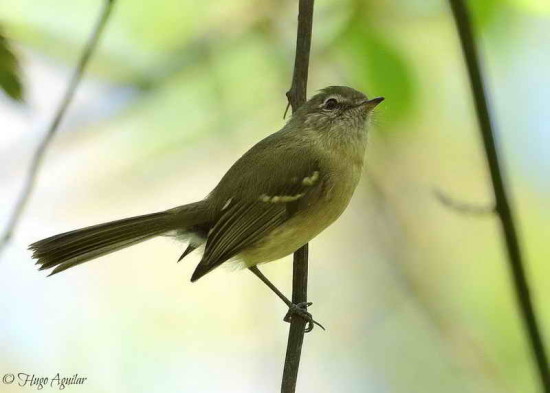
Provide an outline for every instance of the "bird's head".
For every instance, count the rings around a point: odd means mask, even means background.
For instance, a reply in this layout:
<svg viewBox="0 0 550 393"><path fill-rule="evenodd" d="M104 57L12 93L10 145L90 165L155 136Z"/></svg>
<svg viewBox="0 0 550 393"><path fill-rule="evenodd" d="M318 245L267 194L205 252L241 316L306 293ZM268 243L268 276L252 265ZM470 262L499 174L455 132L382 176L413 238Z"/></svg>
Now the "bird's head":
<svg viewBox="0 0 550 393"><path fill-rule="evenodd" d="M339 133L356 131L365 129L366 123L376 106L381 103L384 99L383 97L368 99L366 95L352 88L344 86L331 86L323 89L300 107L293 116L293 120L300 123L307 128L316 130L320 132L326 132L330 131Z"/></svg>

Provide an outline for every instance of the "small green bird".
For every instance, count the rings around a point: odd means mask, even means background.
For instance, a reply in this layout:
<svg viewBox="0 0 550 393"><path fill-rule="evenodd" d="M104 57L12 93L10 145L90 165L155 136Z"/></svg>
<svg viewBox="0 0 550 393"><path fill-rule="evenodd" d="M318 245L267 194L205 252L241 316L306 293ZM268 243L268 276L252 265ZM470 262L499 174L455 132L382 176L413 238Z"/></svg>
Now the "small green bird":
<svg viewBox="0 0 550 393"><path fill-rule="evenodd" d="M361 92L345 86L331 86L322 90L298 109L281 130L263 139L242 156L229 170L214 189L204 200L160 212L105 223L53 236L29 245L41 269L53 268L53 274L157 236L173 234L190 242L180 260L195 249L204 245L203 255L190 280L195 281L230 259L237 259L258 276L290 306L292 312L298 313L312 321L311 315L303 309L308 305L293 305L261 273L255 265L279 259L292 253L311 240L338 218L346 208L358 183L363 167L369 119L373 109L383 101L382 97L369 99Z"/></svg>

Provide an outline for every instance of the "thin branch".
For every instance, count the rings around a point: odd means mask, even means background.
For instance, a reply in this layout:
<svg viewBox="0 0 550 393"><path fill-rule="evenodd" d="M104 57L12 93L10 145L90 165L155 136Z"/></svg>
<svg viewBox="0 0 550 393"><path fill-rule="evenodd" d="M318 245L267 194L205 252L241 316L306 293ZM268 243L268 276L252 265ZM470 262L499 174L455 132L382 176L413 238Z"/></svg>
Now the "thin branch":
<svg viewBox="0 0 550 393"><path fill-rule="evenodd" d="M523 321L531 346L533 356L538 368L541 385L545 393L550 393L550 371L548 360L533 304L527 279L515 224L505 186L504 174L500 162L488 108L484 85L480 67L476 45L468 12L462 0L449 0L458 31L474 97L476 110L494 191L496 213L500 220L507 248L509 265L515 287L517 301L523 317Z"/></svg>
<svg viewBox="0 0 550 393"><path fill-rule="evenodd" d="M291 87L286 95L294 113L306 101L307 93L307 86L311 40L313 17L314 0L299 0L299 7L295 63ZM303 318L292 318L289 333L281 389L281 393L295 393L297 379L302 347L305 332L306 322ZM307 244L294 253L293 268L293 285L292 302L295 304L307 302L308 260L308 246Z"/></svg>
<svg viewBox="0 0 550 393"><path fill-rule="evenodd" d="M72 100L81 80L86 67L95 49L106 24L110 16L115 0L106 0L100 16L92 33L84 49L59 106L45 135L38 146L33 156L26 178L24 185L16 203L6 228L3 234L0 238L0 254L12 237L25 209L36 183L37 178L46 152Z"/></svg>
<svg viewBox="0 0 550 393"><path fill-rule="evenodd" d="M492 214L496 212L496 209L494 205L483 205L466 202L462 201L450 196L446 193L439 189L434 189L433 191L436 198L445 206L462 214L481 216Z"/></svg>
<svg viewBox="0 0 550 393"><path fill-rule="evenodd" d="M281 393L295 393L302 348L306 326L306 320L302 318L292 318L290 326L281 388ZM293 289L292 300L293 304L307 302L308 261L308 243L294 253L293 270Z"/></svg>
<svg viewBox="0 0 550 393"><path fill-rule="evenodd" d="M311 43L311 37L313 18L313 12L314 0L300 0L299 4L298 27L296 50L294 69L291 87L286 95L294 113L307 99L307 85L309 66L309 59Z"/></svg>

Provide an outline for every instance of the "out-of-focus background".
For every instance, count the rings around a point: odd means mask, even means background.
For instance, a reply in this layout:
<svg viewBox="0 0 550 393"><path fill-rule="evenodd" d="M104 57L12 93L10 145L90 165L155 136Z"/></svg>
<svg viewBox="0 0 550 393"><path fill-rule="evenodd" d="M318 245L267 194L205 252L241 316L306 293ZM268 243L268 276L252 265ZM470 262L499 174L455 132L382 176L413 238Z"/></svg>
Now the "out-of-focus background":
<svg viewBox="0 0 550 393"><path fill-rule="evenodd" d="M25 216L0 262L0 372L88 377L85 384L69 388L76 392L275 392L279 390L288 328L281 320L287 310L251 273L221 268L194 284L188 282L199 256L175 264L185 245L161 237L48 278L35 268L26 245L52 234L115 219L169 208L205 197L232 163L255 142L280 128L293 66L297 1L234 0L225 2L180 0L119 1L84 81L49 152ZM461 201L489 206L492 196L462 57L446 1L376 0L329 0L316 3L309 87L310 94L328 85L344 84L386 99L377 115L368 150L365 173L351 205L341 219L311 243L309 291L315 317L329 328L306 335L298 384L299 392L486 393L536 392L538 383L516 308L498 225L494 217L462 215L441 204L434 195L436 188ZM545 0L473 0L468 3L474 19L494 115L535 300L546 340L550 345L550 263L550 132L550 72L550 3ZM26 103L20 104L0 93L0 226L6 224L33 152L44 133L103 3L98 0L0 0L0 24L21 64ZM291 259L265 265L264 272L288 294L291 290ZM2 385L1 392L21 392L21 386Z"/></svg>

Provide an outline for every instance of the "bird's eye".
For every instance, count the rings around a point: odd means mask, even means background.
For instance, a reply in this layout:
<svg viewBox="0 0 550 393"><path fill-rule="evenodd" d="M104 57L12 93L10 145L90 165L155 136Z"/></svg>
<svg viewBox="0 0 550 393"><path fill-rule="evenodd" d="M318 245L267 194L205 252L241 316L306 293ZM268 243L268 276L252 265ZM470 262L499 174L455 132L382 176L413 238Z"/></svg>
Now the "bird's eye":
<svg viewBox="0 0 550 393"><path fill-rule="evenodd" d="M338 101L334 98L330 98L326 100L324 104L324 109L331 110L335 109L338 105Z"/></svg>

